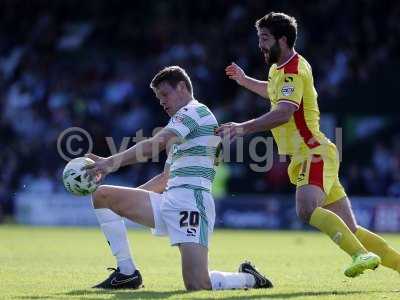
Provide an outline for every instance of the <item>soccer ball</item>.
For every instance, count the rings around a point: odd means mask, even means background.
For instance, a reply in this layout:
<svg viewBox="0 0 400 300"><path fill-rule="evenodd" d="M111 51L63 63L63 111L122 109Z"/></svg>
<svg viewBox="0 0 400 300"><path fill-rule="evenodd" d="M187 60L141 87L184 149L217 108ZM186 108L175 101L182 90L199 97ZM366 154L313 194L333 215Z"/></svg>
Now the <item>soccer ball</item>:
<svg viewBox="0 0 400 300"><path fill-rule="evenodd" d="M94 161L88 158L84 157L80 157L71 160L65 167L63 173L63 182L65 187L67 191L75 195L80 196L84 196L93 193L97 188L99 184L94 179L90 180L84 176L86 172L81 170L81 168L87 165L94 163Z"/></svg>

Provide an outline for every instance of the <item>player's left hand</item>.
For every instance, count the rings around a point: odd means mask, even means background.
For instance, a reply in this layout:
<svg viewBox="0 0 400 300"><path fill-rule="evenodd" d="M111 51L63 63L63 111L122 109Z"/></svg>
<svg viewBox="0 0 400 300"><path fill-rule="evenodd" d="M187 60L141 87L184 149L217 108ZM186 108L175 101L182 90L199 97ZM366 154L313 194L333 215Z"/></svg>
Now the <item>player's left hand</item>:
<svg viewBox="0 0 400 300"><path fill-rule="evenodd" d="M220 136L223 140L229 141L230 143L234 141L236 138L241 137L245 135L245 132L242 124L240 123L231 122L223 124L221 126L216 129L215 133Z"/></svg>

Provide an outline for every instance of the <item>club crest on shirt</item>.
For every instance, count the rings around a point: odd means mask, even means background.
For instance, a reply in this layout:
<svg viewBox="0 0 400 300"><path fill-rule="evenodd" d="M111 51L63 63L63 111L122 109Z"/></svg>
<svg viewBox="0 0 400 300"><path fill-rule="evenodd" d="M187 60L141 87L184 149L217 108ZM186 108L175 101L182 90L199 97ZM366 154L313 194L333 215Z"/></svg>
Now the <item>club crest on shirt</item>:
<svg viewBox="0 0 400 300"><path fill-rule="evenodd" d="M281 90L281 94L285 96L290 96L294 91L295 90L293 85L284 85Z"/></svg>
<svg viewBox="0 0 400 300"><path fill-rule="evenodd" d="M173 122L171 123L182 123L184 119L184 115L180 114L176 114L176 115L172 117L171 121Z"/></svg>

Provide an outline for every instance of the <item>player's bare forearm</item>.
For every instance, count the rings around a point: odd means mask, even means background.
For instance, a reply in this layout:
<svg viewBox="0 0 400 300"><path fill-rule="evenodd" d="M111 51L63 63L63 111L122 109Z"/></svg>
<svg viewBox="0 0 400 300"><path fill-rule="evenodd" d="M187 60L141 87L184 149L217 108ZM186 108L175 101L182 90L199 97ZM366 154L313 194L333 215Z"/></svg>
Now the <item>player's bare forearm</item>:
<svg viewBox="0 0 400 300"><path fill-rule="evenodd" d="M215 130L216 134L229 141L232 142L235 138L249 134L268 130L272 129L288 122L298 107L294 104L284 102L280 102L275 109L257 118L241 123L230 122L222 125Z"/></svg>
<svg viewBox="0 0 400 300"><path fill-rule="evenodd" d="M245 122L241 124L244 134L249 134L269 130L279 126L288 122L297 108L297 107L291 104L283 103L279 103L277 108L255 119L250 120Z"/></svg>
<svg viewBox="0 0 400 300"><path fill-rule="evenodd" d="M142 141L122 152L113 155L109 157L109 158L112 163L114 169L118 169L120 167L133 164L140 162L144 162L153 155L153 151L158 147L153 147L154 141L152 138L147 140ZM160 149L160 151L164 149Z"/></svg>
<svg viewBox="0 0 400 300"><path fill-rule="evenodd" d="M99 159L92 164L83 167L82 170L86 170L90 179L100 174L102 179L110 173L117 171L120 167L146 161L150 158L156 155L161 151L165 149L168 144L171 145L179 141L179 139L176 133L166 128L164 128L153 137L149 139L142 141L122 152L113 155L107 158Z"/></svg>
<svg viewBox="0 0 400 300"><path fill-rule="evenodd" d="M251 77L247 76L245 76L241 82L239 84L249 90L259 95L264 98L268 99L267 90L268 81L261 81Z"/></svg>
<svg viewBox="0 0 400 300"><path fill-rule="evenodd" d="M169 130L163 129L153 137L149 139L140 142L126 150L109 157L112 166L114 171L120 167L128 165L146 161L166 148L167 144L173 143L177 138L176 134Z"/></svg>
<svg viewBox="0 0 400 300"><path fill-rule="evenodd" d="M96 161L83 167L82 170L87 170L87 174L91 180L100 174L99 180L111 173L117 171L120 167L140 162L144 162L166 148L169 145L177 143L180 139L175 132L167 128L164 128L153 137L149 139L142 141L122 152L113 155L107 158L94 157Z"/></svg>
<svg viewBox="0 0 400 300"><path fill-rule="evenodd" d="M163 172L154 177L142 185L137 188L142 189L149 191L160 193L164 192L165 189L167 184L168 178L168 174L164 172Z"/></svg>
<svg viewBox="0 0 400 300"><path fill-rule="evenodd" d="M240 85L259 95L264 98L268 99L267 90L267 82L265 81L261 81L251 77L247 76L241 67L234 62L233 62L225 68L225 72L227 76L231 79L235 81Z"/></svg>
<svg viewBox="0 0 400 300"><path fill-rule="evenodd" d="M278 112L272 111L270 112L265 114L255 119L250 120L243 123L242 124L244 133L249 134L269 130L279 126L287 122L288 121L285 117L285 116Z"/></svg>

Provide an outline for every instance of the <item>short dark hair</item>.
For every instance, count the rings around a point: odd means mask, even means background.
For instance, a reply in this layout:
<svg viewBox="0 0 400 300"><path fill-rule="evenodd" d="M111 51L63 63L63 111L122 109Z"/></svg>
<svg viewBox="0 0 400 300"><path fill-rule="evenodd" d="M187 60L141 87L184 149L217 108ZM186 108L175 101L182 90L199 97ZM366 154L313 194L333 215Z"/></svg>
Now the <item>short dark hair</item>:
<svg viewBox="0 0 400 300"><path fill-rule="evenodd" d="M157 73L152 80L149 86L153 89L157 88L164 81L171 85L175 89L178 83L183 81L185 84L188 90L191 94L193 93L193 89L191 81L188 75L184 69L178 66L168 66L170 67L166 67Z"/></svg>
<svg viewBox="0 0 400 300"><path fill-rule="evenodd" d="M288 47L292 48L295 44L297 36L297 22L295 18L286 14L282 13L271 12L258 20L257 20L255 25L257 29L263 28L267 28L276 39L278 39L284 36L287 38L287 43Z"/></svg>

